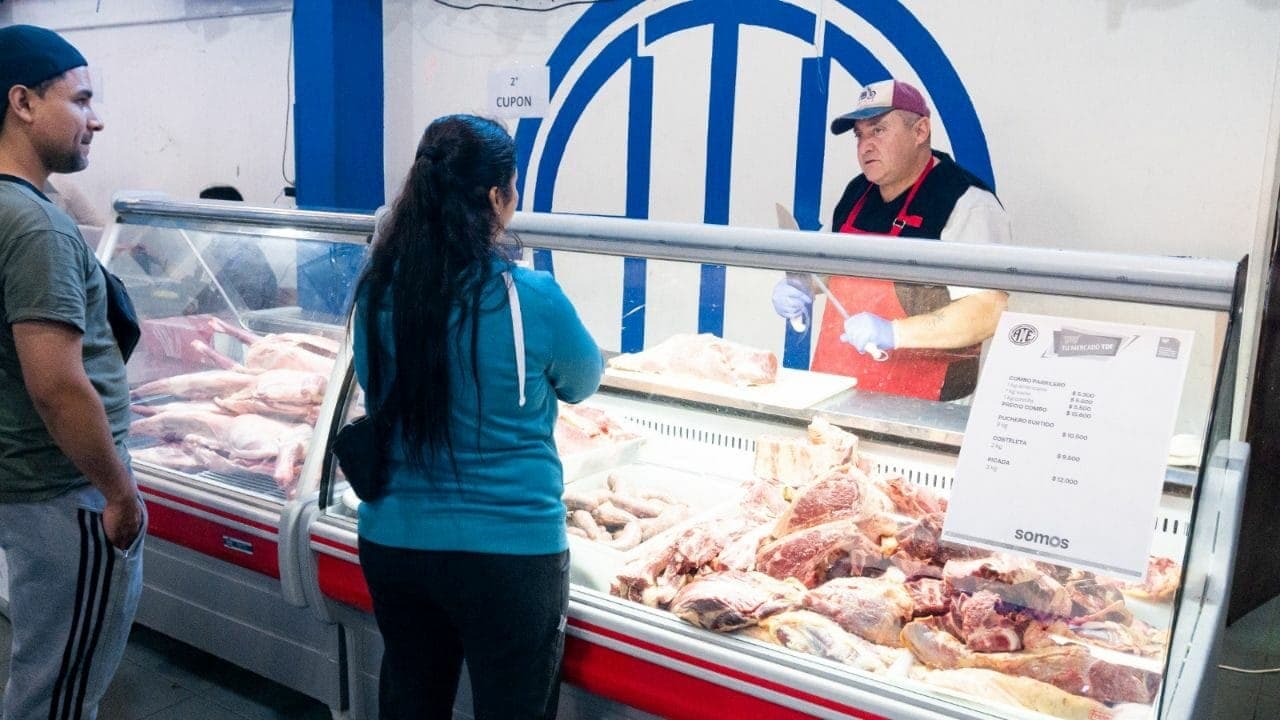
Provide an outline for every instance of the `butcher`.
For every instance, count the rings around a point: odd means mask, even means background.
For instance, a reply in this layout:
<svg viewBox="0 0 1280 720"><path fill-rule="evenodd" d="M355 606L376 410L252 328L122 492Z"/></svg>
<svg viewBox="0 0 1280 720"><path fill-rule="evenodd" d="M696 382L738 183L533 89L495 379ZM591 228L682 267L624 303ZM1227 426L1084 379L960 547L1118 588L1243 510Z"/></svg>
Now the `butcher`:
<svg viewBox="0 0 1280 720"><path fill-rule="evenodd" d="M775 312L800 324L808 321L816 292L827 291L849 317L826 306L810 370L857 377L859 389L934 400L954 400L971 394L976 384L980 343L992 335L1008 300L1004 292L954 287L916 285L856 277L830 277L826 282L809 275L789 275L775 286L772 297ZM931 112L920 91L902 80L885 80L862 87L855 109L832 120L831 130L836 136L853 130L861 173L848 184L835 208L832 225L837 232L972 243L1008 243L1011 239L1010 219L988 186L945 153L931 148Z"/></svg>

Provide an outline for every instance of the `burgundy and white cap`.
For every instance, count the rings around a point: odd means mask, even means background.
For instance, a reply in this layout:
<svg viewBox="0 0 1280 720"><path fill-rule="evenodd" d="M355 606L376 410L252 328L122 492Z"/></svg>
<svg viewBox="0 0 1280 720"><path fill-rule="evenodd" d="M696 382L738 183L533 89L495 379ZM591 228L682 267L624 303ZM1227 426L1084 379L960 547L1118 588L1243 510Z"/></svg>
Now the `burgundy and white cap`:
<svg viewBox="0 0 1280 720"><path fill-rule="evenodd" d="M831 122L831 130L832 134L841 134L853 128L856 120L876 117L895 109L907 111L926 117L930 115L929 108L919 90L905 81L885 80L862 87L855 110L838 117Z"/></svg>

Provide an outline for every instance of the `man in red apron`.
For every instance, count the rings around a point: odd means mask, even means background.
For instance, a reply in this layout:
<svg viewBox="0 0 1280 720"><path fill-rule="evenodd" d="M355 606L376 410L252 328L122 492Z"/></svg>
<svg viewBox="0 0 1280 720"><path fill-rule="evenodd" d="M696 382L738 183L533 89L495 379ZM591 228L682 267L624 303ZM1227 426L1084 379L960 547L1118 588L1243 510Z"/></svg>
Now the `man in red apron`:
<svg viewBox="0 0 1280 720"><path fill-rule="evenodd" d="M810 369L857 377L859 389L936 400L951 400L970 394L975 387L980 343L992 335L1008 298L1004 292L915 285L852 277L830 277L826 284L830 294ZM835 209L832 227L843 233L860 233L972 243L1009 242L1011 233L1008 216L985 183L955 163L947 154L931 150L931 113L921 93L907 82L887 80L863 87L855 110L833 120L831 130L835 135L854 130L861 173L849 183ZM772 296L775 310L785 318L808 318L819 279L795 274L778 283ZM833 300L850 315L844 318Z"/></svg>

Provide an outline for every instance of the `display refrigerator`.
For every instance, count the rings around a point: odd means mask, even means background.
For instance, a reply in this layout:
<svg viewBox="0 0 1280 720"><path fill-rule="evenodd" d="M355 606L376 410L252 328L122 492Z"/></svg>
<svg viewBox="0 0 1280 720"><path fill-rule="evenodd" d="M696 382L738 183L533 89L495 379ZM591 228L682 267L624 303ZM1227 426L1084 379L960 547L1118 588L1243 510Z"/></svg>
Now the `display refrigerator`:
<svg viewBox="0 0 1280 720"><path fill-rule="evenodd" d="M343 689L340 629L306 607L307 594L298 584L306 549L296 546L314 496L328 424L317 420L330 389L340 388L344 368L334 362L344 340L346 317L341 307L367 245L367 217L334 213L299 213L216 201L176 202L148 193L122 193L116 197L114 222L105 230L97 251L103 266L123 280L139 317L142 338L127 365L133 412L128 447L148 517L143 593L137 622L340 708Z"/></svg>
<svg viewBox="0 0 1280 720"><path fill-rule="evenodd" d="M517 212L503 249L516 261L554 274L609 360L599 393L577 406L562 405L556 428L572 564L561 712L564 717L1191 718L1204 716L1222 629L1248 447L1230 439L1243 262L1135 256ZM136 197L120 197L101 255L141 298L146 359L129 369L136 393L135 465L154 521L142 622L323 699L352 718L375 717L381 643L358 562L356 523L360 505L328 451L338 427L364 412L353 370L345 309L373 218ZM995 297L1008 308L987 347L941 352L942 357L986 363L973 393L948 403L859 389L858 378L810 371L807 361L827 314L848 312L819 291L801 332L773 313L769 294L786 277L815 288L845 276L883 279L950 298ZM1034 532L1025 543L956 540L976 513L993 527L1045 506L1060 481L1062 525L1115 539L1114 560L1074 534ZM260 249L277 282L271 307L251 307L236 280L220 276L214 240ZM303 348L325 382L280 390L266 380L299 368L262 366L274 344ZM215 287L210 295L172 287L188 276L134 248L144 242L189 254ZM275 450L239 453L219 438L248 415L283 423L290 431L249 433ZM175 413L213 414L212 427L148 428L148 419ZM1074 366L1083 397L1051 402L1058 364ZM1153 359L1145 376L1120 362L1151 339L1156 357L1182 364L1177 374ZM1080 468L1046 474L1034 456L1049 447ZM1007 372L1010 354L1031 349L1046 371ZM1049 446L1029 425L1051 415L1063 434ZM240 385L180 394L218 376ZM993 435L986 421L1025 424ZM464 683L456 714L471 715ZM230 263L248 273L257 252ZM191 298L222 298L214 311ZM1048 349L1032 343L1038 322Z"/></svg>

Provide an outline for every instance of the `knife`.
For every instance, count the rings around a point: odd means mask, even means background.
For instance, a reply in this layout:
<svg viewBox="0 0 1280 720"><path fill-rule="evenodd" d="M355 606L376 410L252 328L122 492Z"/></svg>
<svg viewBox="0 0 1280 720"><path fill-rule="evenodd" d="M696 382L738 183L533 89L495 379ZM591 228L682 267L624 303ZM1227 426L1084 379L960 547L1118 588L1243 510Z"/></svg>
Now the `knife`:
<svg viewBox="0 0 1280 720"><path fill-rule="evenodd" d="M829 289L819 275L810 272L809 276L826 296L828 301L846 321L851 317L838 299ZM779 229L790 230L800 230L798 223L791 212L786 209L781 203L775 203L775 209ZM888 353L873 343L868 343L863 348L876 362L885 362L888 358ZM803 332L805 328L805 320L803 316L798 316L790 319L791 326L797 332Z"/></svg>

